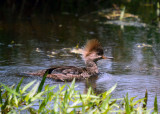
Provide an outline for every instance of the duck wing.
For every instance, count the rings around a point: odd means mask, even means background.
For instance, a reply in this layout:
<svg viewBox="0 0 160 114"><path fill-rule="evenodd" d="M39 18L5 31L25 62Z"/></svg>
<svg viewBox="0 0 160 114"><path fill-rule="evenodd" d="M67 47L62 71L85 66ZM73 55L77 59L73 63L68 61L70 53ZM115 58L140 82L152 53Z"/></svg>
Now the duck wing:
<svg viewBox="0 0 160 114"><path fill-rule="evenodd" d="M48 73L47 77L52 78L56 80L65 81L71 81L75 78L76 80L80 80L86 78L87 78L85 74L87 70L84 68L79 68L72 66L63 66L61 67L55 67L47 69L46 72L48 72Z"/></svg>
<svg viewBox="0 0 160 114"><path fill-rule="evenodd" d="M88 78L87 72L85 71L87 71L86 68L79 68L72 66L63 66L59 67L54 67L44 70L39 71L34 73L30 73L30 75L43 76L46 72L48 73L47 76L48 78L52 78L58 81L71 81L75 78L76 80L80 80L83 79Z"/></svg>

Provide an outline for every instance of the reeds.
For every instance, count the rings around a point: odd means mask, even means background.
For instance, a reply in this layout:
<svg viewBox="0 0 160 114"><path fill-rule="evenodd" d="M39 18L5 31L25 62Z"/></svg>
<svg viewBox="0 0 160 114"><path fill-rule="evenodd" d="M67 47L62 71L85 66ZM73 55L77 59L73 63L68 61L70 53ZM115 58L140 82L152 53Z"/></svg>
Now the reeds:
<svg viewBox="0 0 160 114"><path fill-rule="evenodd" d="M46 78L46 74L45 73L41 82L32 81L23 87L21 85L23 81L23 77L22 79L17 86L13 86L9 87L1 83L0 90L0 110L2 114L11 113L20 113L24 111L27 112L34 114L41 113L47 113L62 114L71 113L69 114L80 113L93 113L97 114L116 113L120 114L123 113L129 114L134 113L150 113L152 112L156 114L158 112L157 95L155 98L153 109L152 109L147 110L146 106L147 104L147 100L148 94L146 90L145 97L141 99L135 100L136 97L128 98L128 92L124 98L115 99L111 98L111 94L115 89L117 85L115 84L112 88L105 92L98 95L97 95L93 92L92 88L89 88L87 94L82 94L78 91L75 90L75 80L73 80L70 86L67 85L59 86L59 90L55 91L56 85L52 86L46 85L44 88L44 83ZM30 88L32 89L27 89Z"/></svg>

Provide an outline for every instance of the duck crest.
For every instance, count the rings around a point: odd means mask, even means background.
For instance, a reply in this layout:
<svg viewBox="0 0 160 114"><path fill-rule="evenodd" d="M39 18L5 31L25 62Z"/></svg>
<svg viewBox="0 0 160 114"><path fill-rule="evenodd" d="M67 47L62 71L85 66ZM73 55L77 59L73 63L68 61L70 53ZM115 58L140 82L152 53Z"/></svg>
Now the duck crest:
<svg viewBox="0 0 160 114"><path fill-rule="evenodd" d="M86 57L91 53L94 52L98 52L102 54L103 54L103 50L101 45L99 41L95 39L91 39L93 40L88 40L84 48L84 52L83 56Z"/></svg>

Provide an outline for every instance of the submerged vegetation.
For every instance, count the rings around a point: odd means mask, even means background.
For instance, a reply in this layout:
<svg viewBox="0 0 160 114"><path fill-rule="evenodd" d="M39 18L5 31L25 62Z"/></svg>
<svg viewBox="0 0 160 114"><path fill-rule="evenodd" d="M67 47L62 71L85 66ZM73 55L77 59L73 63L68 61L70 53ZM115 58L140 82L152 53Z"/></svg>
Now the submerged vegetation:
<svg viewBox="0 0 160 114"><path fill-rule="evenodd" d="M93 1L89 0L44 0L37 0L33 1L29 0L30 1L26 0L17 1L19 0L10 1L8 1L4 0L0 1L0 11L1 15L0 19L12 18L19 17L17 18L25 17L29 17L29 18L36 14L38 14L45 16L49 14L54 15L52 14L58 13L67 14L72 13L76 14L75 13L81 14L79 13L84 13L86 14L96 10L112 8L111 7L116 4L119 7L123 5L131 8L135 8L136 6L136 10L139 6L153 6L157 8L157 9L159 8L159 4L157 0L141 0L143 1L135 0L117 0L119 1L113 0L106 0L108 1L102 0L97 0Z"/></svg>
<svg viewBox="0 0 160 114"><path fill-rule="evenodd" d="M1 83L0 90L0 110L2 114L10 113L11 114L19 112L19 113L24 112L28 112L33 114L42 113L48 113L61 114L72 113L70 114L79 113L93 113L98 114L102 113L105 114L109 112L112 113L123 113L127 114L134 113L151 113L158 114L158 112L157 95L155 98L154 105L152 109L147 109L147 102L148 94L146 90L145 97L141 99L135 100L136 97L128 98L128 92L124 98L117 98L115 99L111 98L111 94L115 89L117 85L114 85L112 88L105 92L98 95L96 95L92 89L93 88L89 88L87 93L86 94L82 94L78 91L75 90L75 80L73 80L71 85L70 86L64 85L59 87L58 91L53 91L56 87L55 85L53 86L46 85L43 90L44 83L46 78L46 75L44 75L42 80L41 83L34 81L33 81L29 83L23 87L21 87L22 81L23 83L23 77L22 79L17 86L12 85L14 86L9 87ZM32 88L29 91L28 88Z"/></svg>

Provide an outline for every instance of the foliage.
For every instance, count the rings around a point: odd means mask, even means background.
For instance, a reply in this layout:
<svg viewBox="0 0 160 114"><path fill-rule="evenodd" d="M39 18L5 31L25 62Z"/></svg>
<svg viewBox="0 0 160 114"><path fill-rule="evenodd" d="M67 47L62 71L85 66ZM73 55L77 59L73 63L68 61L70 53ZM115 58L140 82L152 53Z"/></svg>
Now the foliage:
<svg viewBox="0 0 160 114"><path fill-rule="evenodd" d="M96 95L91 88L89 88L87 94L82 94L75 90L75 80L73 80L71 85L69 86L65 85L61 86L58 87L60 88L56 91L53 90L57 87L55 86L56 85L52 86L47 85L43 88L46 77L46 73L39 85L39 82L33 81L29 83L23 87L21 87L22 81L23 83L23 77L22 79L16 87L14 86L9 87L1 83L0 94L0 108L1 113L15 113L28 112L33 114L40 113L50 113L59 114L72 113L70 114L77 113L93 113L97 114L116 113L124 113L128 114L135 113L148 113L152 112L154 113L158 113L157 95L155 98L154 107L155 108L148 110L146 108L147 98L148 94L146 90L145 98L134 100L137 97L128 98L128 92L124 98L114 99L111 98L111 94L115 89L117 85L115 85L110 89L102 94ZM122 103L118 104L117 101ZM30 89L28 91L28 88L32 88Z"/></svg>

